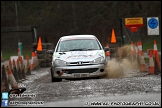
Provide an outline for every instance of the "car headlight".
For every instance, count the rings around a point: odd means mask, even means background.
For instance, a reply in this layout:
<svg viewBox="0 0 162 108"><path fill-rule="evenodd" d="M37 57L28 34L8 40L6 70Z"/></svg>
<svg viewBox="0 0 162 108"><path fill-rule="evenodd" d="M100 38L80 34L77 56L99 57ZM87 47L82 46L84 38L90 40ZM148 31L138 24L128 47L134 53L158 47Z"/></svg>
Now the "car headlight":
<svg viewBox="0 0 162 108"><path fill-rule="evenodd" d="M99 57L90 62L92 63L99 64L97 63L102 63L104 61L104 57Z"/></svg>
<svg viewBox="0 0 162 108"><path fill-rule="evenodd" d="M61 66L65 66L67 63L66 62L62 60L56 59L55 62L55 64Z"/></svg>

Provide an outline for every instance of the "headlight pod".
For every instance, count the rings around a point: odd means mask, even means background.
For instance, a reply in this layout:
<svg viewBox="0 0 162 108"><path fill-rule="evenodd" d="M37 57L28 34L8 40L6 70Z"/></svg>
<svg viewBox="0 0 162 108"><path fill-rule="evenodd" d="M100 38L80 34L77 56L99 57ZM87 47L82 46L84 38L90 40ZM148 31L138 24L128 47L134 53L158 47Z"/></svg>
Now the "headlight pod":
<svg viewBox="0 0 162 108"><path fill-rule="evenodd" d="M99 57L94 60L90 62L92 63L97 64L99 63L102 63L104 61L104 57Z"/></svg>
<svg viewBox="0 0 162 108"><path fill-rule="evenodd" d="M65 66L66 64L66 62L62 60L56 59L55 62L55 64L61 66Z"/></svg>

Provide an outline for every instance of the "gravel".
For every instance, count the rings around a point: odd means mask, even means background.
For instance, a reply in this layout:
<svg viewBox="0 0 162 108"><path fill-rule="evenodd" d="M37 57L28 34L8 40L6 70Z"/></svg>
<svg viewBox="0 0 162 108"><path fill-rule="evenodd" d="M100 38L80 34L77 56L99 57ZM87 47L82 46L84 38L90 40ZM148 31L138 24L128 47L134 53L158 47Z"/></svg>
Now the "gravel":
<svg viewBox="0 0 162 108"><path fill-rule="evenodd" d="M106 79L108 78L100 79L94 79L76 80L72 81L66 80L61 81L63 82L56 82L52 83L50 75L49 68L45 68L41 69L32 71L32 75L30 75L26 76L27 80L23 81L22 83L26 85L27 89L24 93L25 94L30 94L32 93L36 95L36 98L27 97L17 98L12 98L9 100L26 101L41 101L48 102L65 101L71 99L92 98L96 97L109 96L128 95L139 94L148 94L161 93L161 74L157 75L148 75L147 73L143 73L133 74L133 76L126 77L120 78L116 78Z"/></svg>

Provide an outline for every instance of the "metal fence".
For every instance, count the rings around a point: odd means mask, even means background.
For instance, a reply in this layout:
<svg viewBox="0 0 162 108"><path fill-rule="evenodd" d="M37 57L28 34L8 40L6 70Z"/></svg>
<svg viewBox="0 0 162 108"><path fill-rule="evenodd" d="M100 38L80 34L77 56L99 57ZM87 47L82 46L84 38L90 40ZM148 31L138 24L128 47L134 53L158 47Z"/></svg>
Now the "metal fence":
<svg viewBox="0 0 162 108"><path fill-rule="evenodd" d="M33 27L29 26L25 26L27 27L1 27L1 52L3 53L3 57L5 55L10 56L19 54L18 53L18 47L19 47L18 43L21 43L22 49L21 53L23 53L21 54L25 56L31 52L32 52L32 45L37 39L37 37L35 37L35 33ZM29 56L31 56L30 54Z"/></svg>

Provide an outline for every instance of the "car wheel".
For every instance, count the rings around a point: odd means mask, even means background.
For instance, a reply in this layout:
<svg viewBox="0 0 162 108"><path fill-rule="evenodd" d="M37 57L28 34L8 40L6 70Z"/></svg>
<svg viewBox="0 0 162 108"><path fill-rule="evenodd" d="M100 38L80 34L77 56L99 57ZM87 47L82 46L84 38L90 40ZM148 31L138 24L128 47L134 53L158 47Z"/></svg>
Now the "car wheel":
<svg viewBox="0 0 162 108"><path fill-rule="evenodd" d="M60 78L54 78L53 75L53 69L51 67L51 81L54 82L59 82L63 80Z"/></svg>

